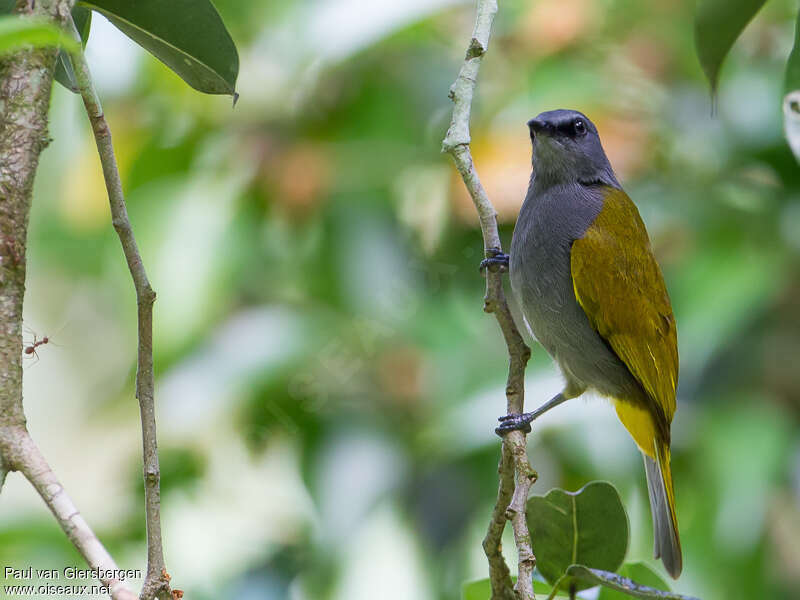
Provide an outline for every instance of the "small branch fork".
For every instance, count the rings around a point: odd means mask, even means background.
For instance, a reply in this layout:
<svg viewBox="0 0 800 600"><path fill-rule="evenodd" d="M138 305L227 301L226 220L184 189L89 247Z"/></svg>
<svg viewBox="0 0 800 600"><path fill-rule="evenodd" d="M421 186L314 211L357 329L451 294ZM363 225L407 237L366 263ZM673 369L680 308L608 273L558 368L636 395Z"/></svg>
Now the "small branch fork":
<svg viewBox="0 0 800 600"><path fill-rule="evenodd" d="M525 434L520 431L512 431L503 436L501 459L498 467L499 486L497 499L483 545L489 564L492 593L491 600L534 600L532 574L536 562L527 525L525 509L530 488L539 476L528 461ZM478 0L476 22L463 64L449 94L454 103L453 116L441 149L451 155L477 209L484 241L485 257L492 258L501 248L495 210L489 199L474 167L470 149L469 121L473 96L481 61L488 48L492 24L497 8L497 0ZM487 278L484 310L495 315L504 337L509 353L509 371L506 388L507 414L522 414L524 404L524 372L530 353L514 322L504 294L501 271L495 269L486 269ZM502 554L501 538L507 520L511 522L519 558L519 570L516 586L512 586L510 572Z"/></svg>
<svg viewBox="0 0 800 600"><path fill-rule="evenodd" d="M136 293L138 310L138 355L136 381L136 396L139 402L142 427L147 543L147 570L144 584L140 594L142 600L162 599L169 600L173 598L164 562L160 513L160 470L158 457L154 400L154 374L152 341L153 319L153 306L156 295L149 282L127 212L118 165L116 160L109 128L84 55L80 50L72 54L73 65L79 90L94 134L108 193L113 225L120 240ZM69 22L73 37L80 43L80 36L73 22Z"/></svg>

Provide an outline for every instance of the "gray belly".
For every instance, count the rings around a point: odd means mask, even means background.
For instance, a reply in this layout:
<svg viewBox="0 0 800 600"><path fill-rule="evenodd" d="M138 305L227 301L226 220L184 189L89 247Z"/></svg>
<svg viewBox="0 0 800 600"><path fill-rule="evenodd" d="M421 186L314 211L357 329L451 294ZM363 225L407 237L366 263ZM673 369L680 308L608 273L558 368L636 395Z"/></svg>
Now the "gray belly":
<svg viewBox="0 0 800 600"><path fill-rule="evenodd" d="M581 185L574 188L552 190L538 196L529 195L520 213L512 242L510 258L510 276L513 292L529 325L531 332L558 364L575 392L592 387L604 395L630 397L638 394L640 387L626 367L591 325L585 313L575 298L571 275L570 256L572 242L583 235L602 207L602 199L593 197Z"/></svg>

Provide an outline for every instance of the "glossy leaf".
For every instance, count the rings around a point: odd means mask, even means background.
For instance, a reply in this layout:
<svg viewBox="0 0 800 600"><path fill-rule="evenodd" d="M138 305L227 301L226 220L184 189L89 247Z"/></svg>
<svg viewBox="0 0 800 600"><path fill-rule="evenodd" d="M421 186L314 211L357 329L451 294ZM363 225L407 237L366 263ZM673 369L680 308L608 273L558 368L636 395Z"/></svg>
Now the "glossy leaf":
<svg viewBox="0 0 800 600"><path fill-rule="evenodd" d="M68 53L62 50L58 56L54 74L55 80L74 93L79 93L78 86L71 60ZM81 37L82 46L85 48L88 38L91 26L91 19L92 11L83 7L77 6L72 9L72 16L76 27Z"/></svg>
<svg viewBox="0 0 800 600"><path fill-rule="evenodd" d="M800 90L800 10L797 16L795 28L794 41L793 47L787 62L784 81L784 94L794 91Z"/></svg>
<svg viewBox="0 0 800 600"><path fill-rule="evenodd" d="M71 48L78 47L74 41L66 37L60 29L46 22L32 19L24 19L14 16L0 17L0 53L11 52L25 46L65 46Z"/></svg>
<svg viewBox="0 0 800 600"><path fill-rule="evenodd" d="M618 571L618 575L629 579L641 585L648 586L654 589L669 592L670 588L666 581L649 566L645 563L638 561L625 563ZM626 593L613 588L604 586L600 590L597 600L624 600L628 597Z"/></svg>
<svg viewBox="0 0 800 600"><path fill-rule="evenodd" d="M577 563L614 572L622 564L627 550L629 534L628 518L616 489L608 482L594 481L573 493L554 488L543 497L535 496L529 499L527 507L527 517L539 570L548 582L554 585L561 579L570 565ZM560 589L568 589L573 582L571 576L560 581ZM582 582L578 582L577 590L589 587Z"/></svg>
<svg viewBox="0 0 800 600"><path fill-rule="evenodd" d="M629 578L615 573L599 569L593 569L577 564L569 567L567 571L568 575L583 582L585 587L600 585L622 593L626 596L631 597L660 600L698 600L696 598L658 589L635 582Z"/></svg>
<svg viewBox="0 0 800 600"><path fill-rule="evenodd" d="M78 4L100 12L124 33L159 59L195 89L205 93L234 95L239 66L237 50L217 10L209 0L173 0L166 2L159 0L80 0Z"/></svg>
<svg viewBox="0 0 800 600"><path fill-rule="evenodd" d="M764 4L766 0L701 0L697 7L695 15L695 44L699 60L713 91L716 90L721 67L729 51L746 26Z"/></svg>
<svg viewBox="0 0 800 600"><path fill-rule="evenodd" d="M491 583L489 578L479 580L464 582L462 586L461 600L489 600L491 596ZM534 580L534 591L537 597L541 596L545 597L552 592L552 587L546 583ZM565 598L568 596L559 595L554 598ZM512 580L516 581L515 576Z"/></svg>

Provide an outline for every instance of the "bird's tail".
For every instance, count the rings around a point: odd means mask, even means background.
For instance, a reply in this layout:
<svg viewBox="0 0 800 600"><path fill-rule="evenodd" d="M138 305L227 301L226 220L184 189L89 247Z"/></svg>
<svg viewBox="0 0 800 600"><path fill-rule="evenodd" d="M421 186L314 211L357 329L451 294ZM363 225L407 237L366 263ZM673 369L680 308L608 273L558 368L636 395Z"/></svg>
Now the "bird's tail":
<svg viewBox="0 0 800 600"><path fill-rule="evenodd" d="M682 556L675 509L673 488L670 463L670 450L668 445L655 440L655 460L643 452L654 532L654 556L661 559L667 572L676 580L680 574L682 569Z"/></svg>

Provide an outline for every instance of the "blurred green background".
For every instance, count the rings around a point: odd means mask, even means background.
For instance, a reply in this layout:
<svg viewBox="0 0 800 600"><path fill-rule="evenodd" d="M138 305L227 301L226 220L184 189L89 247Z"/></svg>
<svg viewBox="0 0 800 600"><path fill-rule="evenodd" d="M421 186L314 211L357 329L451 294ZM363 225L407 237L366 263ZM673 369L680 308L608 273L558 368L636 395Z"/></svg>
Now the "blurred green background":
<svg viewBox="0 0 800 600"><path fill-rule="evenodd" d="M157 296L155 342L165 550L169 571L188 599L457 600L462 581L487 575L480 543L494 499L499 443L492 430L505 405L506 351L495 321L482 313L481 240L475 212L449 159L439 149L452 109L446 93L460 66L474 19L472 2L323 0L302 2L214 0L240 50L239 102L198 94L96 14L87 51L114 136L131 216ZM556 107L581 109L596 123L619 178L642 211L667 280L678 323L681 363L678 409L673 426L673 465L685 568L674 588L707 599L800 598L800 171L781 135L782 68L792 44L795 2L772 0L739 40L723 71L716 118L693 48L691 1L510 0L501 2L492 44L481 71L472 124L475 163L498 212L507 245L531 170L527 118ZM54 341L25 366L25 396L30 428L83 514L123 568L145 568L138 408L132 396L135 365L135 298L109 215L98 159L79 98L56 86L51 110L51 144L42 157L31 218L26 327ZM652 561L652 534L641 458L607 402L573 400L538 422L529 440L530 459L540 475L534 494L606 478L618 487L630 514L632 541L628 558ZM83 565L31 487L12 474L0 498L0 565L60 568ZM527 379L527 406L538 405L559 389L560 379L543 350L535 345Z"/></svg>

